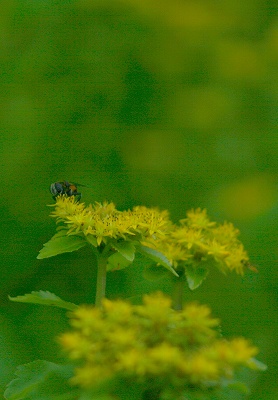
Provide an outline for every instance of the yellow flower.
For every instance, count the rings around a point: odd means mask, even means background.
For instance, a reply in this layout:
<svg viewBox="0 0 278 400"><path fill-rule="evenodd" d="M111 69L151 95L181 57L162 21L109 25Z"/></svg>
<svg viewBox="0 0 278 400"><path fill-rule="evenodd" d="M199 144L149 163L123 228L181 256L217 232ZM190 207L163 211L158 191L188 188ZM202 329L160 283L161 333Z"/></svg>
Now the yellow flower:
<svg viewBox="0 0 278 400"><path fill-rule="evenodd" d="M203 233L202 235L201 229L198 229L184 226L178 229L177 229L172 233L172 237L177 240L178 243L181 243L185 245L189 250L195 245L199 246L203 238Z"/></svg>
<svg viewBox="0 0 278 400"><path fill-rule="evenodd" d="M114 203L104 202L91 204L87 207L82 203L76 202L74 197L58 196L56 200L55 209L50 216L57 218L57 223L63 223L66 230L66 235L77 235L85 239L94 246L110 246L113 252L118 250L114 242L121 241L133 241L154 249L166 256L172 266L181 273L191 266L196 269L201 268L207 268L214 265L223 272L232 271L242 275L248 262L247 254L238 238L239 232L231 223L218 224L210 220L206 210L197 209L188 211L186 218L176 225L171 222L168 211L161 211L156 208L148 208L144 206L136 206L132 210L122 211L117 210Z"/></svg>
<svg viewBox="0 0 278 400"><path fill-rule="evenodd" d="M219 379L219 367L217 362L206 357L201 353L195 354L184 363L184 371L189 377L190 382L194 384L202 383L202 381L211 381Z"/></svg>
<svg viewBox="0 0 278 400"><path fill-rule="evenodd" d="M155 208L148 208L144 206L135 206L132 211L132 215L135 223L134 226L136 231L138 231L146 237L150 236L151 238L155 235L159 235L163 236L167 230L170 224L169 215L168 210L161 211Z"/></svg>
<svg viewBox="0 0 278 400"><path fill-rule="evenodd" d="M189 249L182 245L178 243L171 242L166 240L161 243L161 250L165 255L174 267L177 268L180 263L186 261L190 260L193 256L193 254L189 252Z"/></svg>
<svg viewBox="0 0 278 400"><path fill-rule="evenodd" d="M227 257L231 254L230 253L227 249L227 247L226 245L222 245L214 239L212 241L208 243L208 255L212 255L216 261L220 263L220 265L222 264L226 257Z"/></svg>
<svg viewBox="0 0 278 400"><path fill-rule="evenodd" d="M232 223L224 222L226 223L221 224L216 227L212 228L212 233L216 240L222 244L224 244L231 243L229 244L237 243L238 239L237 238L239 234L239 230L234 227Z"/></svg>
<svg viewBox="0 0 278 400"><path fill-rule="evenodd" d="M135 329L120 327L116 327L113 329L108 331L105 335L106 339L109 341L114 343L114 345L117 349L119 352L121 347L125 352L128 346L131 348L136 341L136 333Z"/></svg>
<svg viewBox="0 0 278 400"><path fill-rule="evenodd" d="M166 296L161 292L157 292L149 295L144 295L143 300L144 306L146 306L146 308L150 307L154 308L158 308L161 310L169 310L172 302L171 299Z"/></svg>
<svg viewBox="0 0 278 400"><path fill-rule="evenodd" d="M115 372L120 374L124 373L128 376L135 376L139 377L145 376L148 366L148 361L149 361L144 348L141 349L137 348L132 348L127 352L123 352L118 355L117 360L115 364Z"/></svg>
<svg viewBox="0 0 278 400"><path fill-rule="evenodd" d="M146 373L152 375L161 375L169 373L170 370L177 374L178 373L178 369L183 361L183 355L179 348L172 345L166 342L163 342L149 349L146 357L148 360Z"/></svg>
<svg viewBox="0 0 278 400"><path fill-rule="evenodd" d="M184 343L191 344L201 344L205 343L210 339L214 338L218 336L218 332L214 329L219 325L219 319L212 317L210 308L205 305L200 305L196 303L187 303L184 307L180 312L178 316L180 323L179 332L184 338Z"/></svg>
<svg viewBox="0 0 278 400"><path fill-rule="evenodd" d="M109 314L110 318L110 320L114 321L118 323L123 323L121 324L127 323L130 319L132 315L133 310L131 304L122 300L120 300L112 301L105 298L102 302L103 306L103 312Z"/></svg>
<svg viewBox="0 0 278 400"><path fill-rule="evenodd" d="M245 339L239 338L230 341L221 339L215 329L219 325L219 320L212 317L209 307L194 303L188 304L179 312L172 310L170 299L161 293L157 293L144 296L144 303L140 306L118 301L104 300L102 309L91 306L87 307L82 306L71 314L71 324L74 331L61 335L60 343L76 365L75 373L71 383L84 387L96 387L107 379L126 379L142 383L147 387L150 381L155 386L183 388L189 385L196 387L210 387L210 385L220 384L223 379L232 377L235 369L241 366L252 367L251 358L257 353L257 349L249 344Z"/></svg>
<svg viewBox="0 0 278 400"><path fill-rule="evenodd" d="M65 221L68 216L72 216L78 214L83 211L85 206L84 203L80 203L76 202L74 196L69 197L65 195L61 195L56 198L56 204L50 206L55 206L55 210L51 213L51 216L57 218L57 222Z"/></svg>
<svg viewBox="0 0 278 400"><path fill-rule="evenodd" d="M255 356L258 352L258 350L255 346L251 346L248 341L244 338L235 338L229 342L229 348L230 352L229 357L229 362L232 364L237 365L244 364L249 361L251 357Z"/></svg>
<svg viewBox="0 0 278 400"><path fill-rule="evenodd" d="M97 365L93 366L90 364L91 365L86 365L75 369L75 376L71 379L71 383L75 385L78 385L84 388L91 387L98 384L106 379L108 379L112 374L107 366L103 366Z"/></svg>
<svg viewBox="0 0 278 400"><path fill-rule="evenodd" d="M56 200L55 209L50 216L57 218L57 222L62 222L68 226L68 234L76 234L83 233L84 236L93 235L96 239L98 247L103 243L106 244L109 239L126 239L137 235L139 239L155 238L159 236L163 236L170 224L169 216L167 211L160 211L154 208L149 208L141 206L136 207L132 210L122 212L116 209L115 204L106 202L102 203L97 202L93 205L86 207L83 203L79 203L75 201L74 197L58 196Z"/></svg>
<svg viewBox="0 0 278 400"><path fill-rule="evenodd" d="M241 243L240 243L236 245L238 246L234 246L230 252L229 256L225 259L225 263L230 270L235 270L237 274L243 275L244 274L244 270L245 262L248 262L248 256Z"/></svg>
<svg viewBox="0 0 278 400"><path fill-rule="evenodd" d="M200 327L209 327L209 328L218 326L219 324L219 319L211 317L211 311L209 307L205 305L200 305L197 303L189 303L187 304L186 304L181 312L182 318L183 318L195 324L195 326L200 325Z"/></svg>
<svg viewBox="0 0 278 400"><path fill-rule="evenodd" d="M111 203L106 202L102 203L104 204L97 202L92 207L90 204L89 208L93 210L100 218L104 218L108 215L113 215L118 213L120 212L116 210L116 208L115 204L111 202Z"/></svg>
<svg viewBox="0 0 278 400"><path fill-rule="evenodd" d="M193 209L187 212L187 218L180 221L182 223L186 223L189 227L199 229L208 229L216 225L216 222L211 222L208 217L207 214L207 209L201 210L201 208L197 208L196 210Z"/></svg>
<svg viewBox="0 0 278 400"><path fill-rule="evenodd" d="M157 333L159 333L158 329L160 325L164 326L169 319L169 314L172 313L171 304L171 299L165 296L160 292L150 295L145 295L143 298L143 306L137 306L135 312L142 317L147 318L145 322L149 325L155 325L157 328Z"/></svg>

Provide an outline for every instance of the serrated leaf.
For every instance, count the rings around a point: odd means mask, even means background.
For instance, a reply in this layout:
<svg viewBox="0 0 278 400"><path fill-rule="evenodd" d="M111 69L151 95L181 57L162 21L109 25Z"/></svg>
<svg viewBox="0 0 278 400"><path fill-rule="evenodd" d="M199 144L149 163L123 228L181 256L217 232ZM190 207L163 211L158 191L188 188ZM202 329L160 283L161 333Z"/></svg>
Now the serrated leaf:
<svg viewBox="0 0 278 400"><path fill-rule="evenodd" d="M84 238L77 236L67 236L63 234L63 231L60 231L53 236L47 243L45 243L43 248L41 249L37 258L40 259L48 258L60 254L67 252L71 252L79 249L85 246L86 242Z"/></svg>
<svg viewBox="0 0 278 400"><path fill-rule="evenodd" d="M165 275L169 274L168 269L167 271L164 267L156 265L149 265L151 266L147 266L144 270L143 275L144 278L150 281L156 281L165 277Z"/></svg>
<svg viewBox="0 0 278 400"><path fill-rule="evenodd" d="M127 267L131 264L131 261L127 260L123 255L118 252L116 252L108 258L107 270L110 271L123 269Z"/></svg>
<svg viewBox="0 0 278 400"><path fill-rule="evenodd" d="M15 302L28 303L44 305L57 307L72 311L79 307L73 303L65 301L60 298L54 294L48 291L33 291L29 294L26 294L22 296L12 297L8 296L10 300Z"/></svg>
<svg viewBox="0 0 278 400"><path fill-rule="evenodd" d="M208 268L199 266L199 267L192 266L188 264L185 268L185 275L190 289L193 290L199 287L207 276L208 272Z"/></svg>
<svg viewBox="0 0 278 400"><path fill-rule="evenodd" d="M135 247L138 251L146 257L154 261L158 264L162 266L171 272L176 276L179 277L177 273L173 268L170 262L164 254L158 251L143 245L139 245Z"/></svg>
<svg viewBox="0 0 278 400"><path fill-rule="evenodd" d="M111 244L113 248L119 252L122 256L128 260L128 261L133 262L135 256L135 252L136 250L134 245L132 242L126 241L119 242L115 241L111 241Z"/></svg>
<svg viewBox="0 0 278 400"><path fill-rule="evenodd" d="M10 382L4 394L5 399L10 400L72 400L77 398L77 394L73 387L69 385L69 380L73 374L72 367L68 365L65 366L42 360L38 360L27 364L19 366L16 371L16 378Z"/></svg>

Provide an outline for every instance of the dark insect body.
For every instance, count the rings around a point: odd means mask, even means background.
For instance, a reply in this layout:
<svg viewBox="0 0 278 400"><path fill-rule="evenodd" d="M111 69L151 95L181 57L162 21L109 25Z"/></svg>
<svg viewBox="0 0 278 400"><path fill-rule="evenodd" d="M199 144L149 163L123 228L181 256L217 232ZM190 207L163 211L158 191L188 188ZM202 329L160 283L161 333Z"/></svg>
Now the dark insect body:
<svg viewBox="0 0 278 400"><path fill-rule="evenodd" d="M257 273L259 272L257 268L251 264L250 263L250 262L246 260L242 260L241 262L244 266L245 267L253 272Z"/></svg>
<svg viewBox="0 0 278 400"><path fill-rule="evenodd" d="M55 200L57 196L62 195L71 196L75 196L76 200L79 201L83 195L79 192L78 191L77 186L86 186L84 185L83 185L66 181L59 181L61 182L56 182L51 184L50 187L50 191L54 200Z"/></svg>

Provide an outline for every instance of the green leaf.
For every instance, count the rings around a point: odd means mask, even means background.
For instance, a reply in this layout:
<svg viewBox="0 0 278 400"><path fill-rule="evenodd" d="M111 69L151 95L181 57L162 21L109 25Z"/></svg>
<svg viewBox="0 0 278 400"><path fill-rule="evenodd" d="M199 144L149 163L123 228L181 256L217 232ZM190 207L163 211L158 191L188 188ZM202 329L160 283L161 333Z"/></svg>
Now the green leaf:
<svg viewBox="0 0 278 400"><path fill-rule="evenodd" d="M90 243L93 247L97 247L97 238L91 234L89 234L85 236L86 239L88 243Z"/></svg>
<svg viewBox="0 0 278 400"><path fill-rule="evenodd" d="M267 365L266 365L255 358L251 358L248 362L248 367L253 369L256 370L265 371L267 369Z"/></svg>
<svg viewBox="0 0 278 400"><path fill-rule="evenodd" d="M77 398L77 393L72 386L69 385L69 380L73 374L72 367L68 365L65 366L42 360L38 360L27 364L19 366L16 371L17 378L16 378L10 382L4 394L5 399L10 400L73 400Z"/></svg>
<svg viewBox="0 0 278 400"><path fill-rule="evenodd" d="M167 259L165 255L158 251L148 247L141 245L135 246L138 251L146 257L154 261L158 264L162 266L171 272L176 276L179 277L179 276L176 272L171 265L170 261Z"/></svg>
<svg viewBox="0 0 278 400"><path fill-rule="evenodd" d="M57 225L56 231L58 231L58 232L62 230L66 232L63 234L66 234L68 230L68 228L64 225L59 225L58 227Z"/></svg>
<svg viewBox="0 0 278 400"><path fill-rule="evenodd" d="M8 296L11 301L25 303L30 303L57 307L65 309L72 311L79 307L78 306L70 302L65 301L60 298L54 294L48 291L33 291L29 294L26 294L22 296L12 297Z"/></svg>
<svg viewBox="0 0 278 400"><path fill-rule="evenodd" d="M123 269L127 267L131 264L131 261L127 260L123 255L118 252L116 252L108 258L107 270L110 271Z"/></svg>
<svg viewBox="0 0 278 400"><path fill-rule="evenodd" d="M156 281L164 277L165 277L165 275L169 274L169 271L162 267L163 266L155 265L150 265L145 268L143 274L144 278L150 281Z"/></svg>
<svg viewBox="0 0 278 400"><path fill-rule="evenodd" d="M64 231L60 231L54 235L44 246L40 251L37 257L39 259L49 258L50 257L67 252L71 252L79 249L85 246L86 242L84 238L77 236L66 236Z"/></svg>
<svg viewBox="0 0 278 400"><path fill-rule="evenodd" d="M119 242L115 241L110 241L112 247L116 250L125 258L129 261L132 262L134 261L135 253L136 250L134 245L132 242L128 241L123 241Z"/></svg>
<svg viewBox="0 0 278 400"><path fill-rule="evenodd" d="M207 276L208 274L208 268L203 266L203 267L200 266L196 267L191 265L187 265L186 267L185 265L185 275L190 289L193 290L199 287Z"/></svg>
<svg viewBox="0 0 278 400"><path fill-rule="evenodd" d="M250 389L247 387L245 383L237 381L232 381L232 382L227 384L227 388L230 390L233 390L239 393L244 395L248 395L250 393Z"/></svg>

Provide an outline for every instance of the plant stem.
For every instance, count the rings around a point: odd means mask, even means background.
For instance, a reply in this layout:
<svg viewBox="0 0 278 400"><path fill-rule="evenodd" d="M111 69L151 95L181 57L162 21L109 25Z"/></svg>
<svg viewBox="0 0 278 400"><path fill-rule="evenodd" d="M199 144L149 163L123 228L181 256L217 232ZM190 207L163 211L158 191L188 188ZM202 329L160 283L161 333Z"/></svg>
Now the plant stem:
<svg viewBox="0 0 278 400"><path fill-rule="evenodd" d="M179 277L181 278L175 279L173 286L172 303L173 301L173 309L178 311L182 310L183 304L183 297L184 285L184 281L183 277Z"/></svg>
<svg viewBox="0 0 278 400"><path fill-rule="evenodd" d="M98 261L97 280L96 291L95 306L100 307L101 307L102 300L105 296L106 284L106 275L107 257L99 254Z"/></svg>

